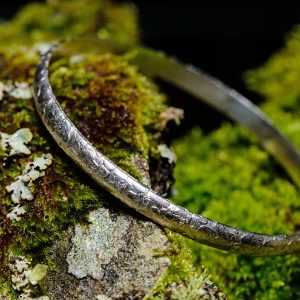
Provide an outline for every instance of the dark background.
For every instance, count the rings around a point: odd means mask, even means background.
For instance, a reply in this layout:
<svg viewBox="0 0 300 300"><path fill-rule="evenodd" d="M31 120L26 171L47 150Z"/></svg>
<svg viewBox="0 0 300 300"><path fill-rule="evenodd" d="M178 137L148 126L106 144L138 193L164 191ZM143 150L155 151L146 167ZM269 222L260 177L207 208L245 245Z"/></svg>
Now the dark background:
<svg viewBox="0 0 300 300"><path fill-rule="evenodd" d="M261 65L273 52L282 47L286 33L290 31L296 23L300 23L300 1L281 1L277 3L273 1L193 1L189 0L175 1L156 0L144 1L133 0L140 13L140 21L143 41L146 45L163 50L168 54L176 56L182 61L191 63L222 80L247 96L253 101L257 103L262 100L259 96L247 90L244 85L242 76L244 71ZM212 110L194 101L186 95L167 85L163 85L164 89L172 95L172 104L183 107L187 111L183 129L187 128L197 123L205 129L210 129L219 125L223 118ZM21 6L30 1L10 0L1 5L0 18L9 19Z"/></svg>

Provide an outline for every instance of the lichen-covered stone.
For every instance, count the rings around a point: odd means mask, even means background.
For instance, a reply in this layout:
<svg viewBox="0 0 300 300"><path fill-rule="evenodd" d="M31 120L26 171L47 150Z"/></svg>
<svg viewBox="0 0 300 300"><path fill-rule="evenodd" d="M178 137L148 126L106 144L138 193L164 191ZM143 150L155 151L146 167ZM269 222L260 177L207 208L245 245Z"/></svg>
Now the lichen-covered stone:
<svg viewBox="0 0 300 300"><path fill-rule="evenodd" d="M56 243L53 247L54 252L59 252L59 256L66 259L58 260L59 272L53 273L47 278L48 296L52 299L95 299L100 295L109 299L125 299L129 298L142 299L155 284L161 275L165 273L170 262L168 256L156 256L156 250L165 251L171 245L164 232L151 222L137 219L133 216L126 214L120 210L114 210L103 207L89 214L90 225L76 225L75 230L68 233L68 243ZM71 281L64 279L67 277L72 277Z"/></svg>
<svg viewBox="0 0 300 300"><path fill-rule="evenodd" d="M159 296L163 299L169 299L172 288L177 286L182 291L189 283L193 275L200 279L192 264L192 258L182 239L166 233L158 226L123 206L78 169L59 148L46 131L35 110L32 92L33 75L39 57L36 51L44 51L52 41L68 37L92 34L114 41L122 49L136 45L138 36L135 11L132 7L122 4L114 4L106 0L97 1L87 0L57 1L50 0L45 3L33 3L21 10L12 21L0 25L0 130L1 134L0 169L0 299L124 299L140 299L148 293L148 298ZM82 133L101 151L125 170L145 184L165 194L173 181L172 173L174 158L163 140L163 132L170 121L178 122L182 113L179 109L166 107L165 98L151 81L141 74L135 66L129 66L126 56L118 56L112 53L92 54L78 53L69 57L63 55L52 60L50 67L50 79L54 92L64 110ZM12 258L23 261L24 268L11 266Z"/></svg>
<svg viewBox="0 0 300 300"><path fill-rule="evenodd" d="M9 283L5 288L13 298L14 291L19 297L33 294L39 296L51 295L50 285L42 290L40 285L30 285L23 291L16 290L13 286L9 287L12 276L7 266L10 254L27 254L35 264L40 263L50 265L57 260L48 254L51 250L50 244L57 240L68 227L81 221L88 222L88 212L101 206L111 198L89 180L84 179L83 175L65 156L52 141L35 113L33 99L22 99L7 95L2 99L0 130L8 136L22 126L30 129L33 136L27 146L30 151L25 151L15 158L8 161L5 148L1 161L2 174L0 184L4 187L1 191L1 216L2 224L0 239L3 246L0 251L3 258L0 265L2 278ZM125 59L111 55L85 57L84 61L75 64L63 59L54 63L51 68L53 88L57 93L66 112L84 134L102 151L131 174L149 185L149 156L154 152L157 142L146 129L153 127L155 120L165 108L164 97L159 94L153 84L126 63ZM144 253L144 259L149 261L151 280L138 280L140 274L150 275L135 267L132 272L134 289L127 287L124 280L122 281L124 292L135 294L140 298L154 285L155 279L167 269L166 262L155 265L154 261L158 262L163 259L156 259L154 254ZM122 217L127 226L141 233L132 237L134 246L130 249L133 258L135 248L140 242L142 246L143 221L135 229L129 216ZM99 287L93 279L89 284L89 293L99 294L101 290L106 291L111 284L109 281ZM102 236L92 235L90 242L99 243L99 237L112 237L111 226L102 226L97 228L102 231ZM120 266L129 264L129 255L118 262L119 271L115 265L116 276L123 278ZM85 80L77 80L81 72L75 73L79 69L85 70ZM157 110L147 114L147 102L153 109L155 102ZM83 289L85 285L84 280L79 280L75 286ZM64 294L68 294L68 282L63 280ZM70 264L70 277L76 278L76 273ZM119 226L114 229L122 236L123 232ZM50 278L54 267L64 269L56 265L49 269ZM121 293L122 286L119 286L115 294ZM98 225L103 221L100 215L95 215L99 218ZM155 229L163 236L156 225L152 224ZM19 58L26 57L25 53L19 54ZM23 114L21 119L18 114L19 110ZM46 168L40 159L45 159ZM164 244L157 245L164 249ZM78 97L72 97L73 92ZM101 248L97 254L101 255ZM107 266L111 262L106 260ZM88 247L85 243L82 247ZM24 278L28 281L25 273Z"/></svg>

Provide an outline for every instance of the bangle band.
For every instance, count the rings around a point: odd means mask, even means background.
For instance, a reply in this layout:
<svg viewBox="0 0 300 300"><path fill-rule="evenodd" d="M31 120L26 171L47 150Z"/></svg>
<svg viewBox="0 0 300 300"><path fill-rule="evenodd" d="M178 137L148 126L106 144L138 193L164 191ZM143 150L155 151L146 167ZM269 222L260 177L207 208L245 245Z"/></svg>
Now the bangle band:
<svg viewBox="0 0 300 300"><path fill-rule="evenodd" d="M220 81L208 75L191 65L186 66L179 62L153 50L145 48L140 48L130 61L138 65L142 71L149 75L158 77L180 88L195 97L195 99L205 102L238 123L243 125L249 129L259 140L267 151L275 157L285 169L298 187L300 187L300 154L286 137L278 130L261 110L246 98L234 90L228 87Z"/></svg>
<svg viewBox="0 0 300 300"><path fill-rule="evenodd" d="M300 250L300 233L277 235L269 235L251 232L231 227L203 217L174 204L139 182L116 165L93 146L79 131L69 119L62 110L51 88L48 75L48 67L53 52L61 43L54 44L42 57L36 71L34 87L36 108L45 126L58 144L68 156L99 184L123 202L145 216L159 224L194 240L209 246L232 252L248 255L269 256L289 254ZM300 155L284 135L280 133L260 110L247 99L215 79L204 74L193 67L184 65L158 52L144 48L140 48L132 52L129 60L137 65L145 72L161 78L188 92L200 100L206 102L248 128L258 137L268 151L284 166L296 183L300 186Z"/></svg>

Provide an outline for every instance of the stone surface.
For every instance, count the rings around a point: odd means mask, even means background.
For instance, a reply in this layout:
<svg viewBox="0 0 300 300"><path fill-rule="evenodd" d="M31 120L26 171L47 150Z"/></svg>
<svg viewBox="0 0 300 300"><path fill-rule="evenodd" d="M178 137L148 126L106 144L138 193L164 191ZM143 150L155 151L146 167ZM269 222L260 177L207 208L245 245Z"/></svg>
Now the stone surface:
<svg viewBox="0 0 300 300"><path fill-rule="evenodd" d="M22 9L13 20L0 24L0 127L2 143L0 149L0 300L33 299L96 299L100 300L117 299L142 299L147 294L148 299L175 299L186 300L207 287L207 280L199 276L193 265L193 259L184 239L173 233L162 231L160 227L148 221L122 204L98 186L69 160L48 134L35 110L32 92L33 75L39 58L37 51L43 52L51 42L73 37L94 35L111 41L123 51L138 45L139 30L136 21L136 10L130 5L103 0L69 0L32 3ZM101 151L130 174L165 196L173 183L174 155L166 148L164 136L169 122L178 123L183 114L182 110L170 107L166 103L166 97L160 93L158 87L127 61L127 55L121 57L112 53L87 54L88 43L82 42L82 49L75 56L63 55L50 63L50 80L54 93L68 116L82 133ZM25 268L11 266L11 257L31 263ZM36 159L47 153L51 154L51 164ZM28 128L33 137L25 131L21 129ZM220 299L212 296L204 299ZM14 282L22 285L19 289ZM24 187L29 187L24 195Z"/></svg>
<svg viewBox="0 0 300 300"><path fill-rule="evenodd" d="M166 271L170 261L168 257L157 255L156 250L166 250L170 244L167 237L159 227L151 222L139 219L121 210L104 207L90 213L89 218L90 224L84 225L76 225L75 229L69 230L65 238L53 246L53 260L57 265L60 272L54 272L47 277L46 283L50 299L140 299L149 292L161 275Z"/></svg>

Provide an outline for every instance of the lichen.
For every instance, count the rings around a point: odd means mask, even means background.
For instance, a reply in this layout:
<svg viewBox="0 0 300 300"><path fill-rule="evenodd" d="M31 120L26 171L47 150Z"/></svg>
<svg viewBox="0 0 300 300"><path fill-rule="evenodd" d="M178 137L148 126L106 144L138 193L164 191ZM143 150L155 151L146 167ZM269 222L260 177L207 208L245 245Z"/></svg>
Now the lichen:
<svg viewBox="0 0 300 300"><path fill-rule="evenodd" d="M33 99L23 99L11 97L7 93L2 100L0 110L1 123L0 130L7 134L19 130L20 126L29 128L33 135L26 156L19 156L14 160L5 162L2 156L0 182L2 187L1 192L1 231L0 238L4 248L0 250L4 258L0 264L1 273L7 278L7 257L8 249L17 249L22 253L38 253L39 262L47 261L48 244L59 237L63 229L67 229L71 225L84 220L87 212L102 205L104 198L100 196L103 192L95 189L92 182L83 179L82 175L63 155L47 134L33 108ZM150 133L154 125L156 116L165 108L164 97L158 93L156 87L143 76L139 74L135 68L128 65L124 58L111 55L102 55L98 56L87 56L84 61L69 62L64 59L55 62L51 68L53 88L57 94L65 111L83 133L104 153L134 176L149 184L148 163L150 149L156 142ZM40 174L42 168L37 169L35 161L45 152L53 154L53 162L47 169L45 174ZM147 115L147 110L154 107L156 105L157 113L152 112L147 118L143 119L141 114ZM78 68L82 68L86 73L77 73ZM72 93L78 94L76 98L72 97ZM84 79L77 79L84 74Z"/></svg>
<svg viewBox="0 0 300 300"><path fill-rule="evenodd" d="M21 200L25 200L29 201L35 199L30 189L34 181L39 178L45 176L45 171L52 162L52 157L49 153L35 158L33 162L26 163L25 169L21 172L23 173L17 177L16 180L6 187L7 192L11 193L11 199L13 203L17 205L11 209L7 216L10 221L19 221L21 215L25 214L26 211L25 206L20 204Z"/></svg>
<svg viewBox="0 0 300 300"><path fill-rule="evenodd" d="M97 280L101 280L104 276L105 271L102 267L102 265L107 265L118 252L121 248L125 248L127 242L121 238L128 231L129 223L125 216L120 216L118 222L111 220L108 211L103 208L93 212L89 216L89 220L91 224L87 227L83 227L78 224L75 228L75 233L72 239L72 247L68 253L67 257L68 267L68 272L80 279L89 276ZM107 230L101 230L105 226L107 226ZM118 226L112 226L114 222ZM85 248L88 243L89 247Z"/></svg>
<svg viewBox="0 0 300 300"><path fill-rule="evenodd" d="M196 276L191 278L189 282L185 285L174 288L171 293L170 298L172 300L184 300L188 299L191 300L208 299L212 299L225 300L226 298L224 295L214 283L210 281L209 277L205 270L200 276Z"/></svg>
<svg viewBox="0 0 300 300"><path fill-rule="evenodd" d="M11 271L11 276L13 287L16 290L20 291L20 290L24 291L25 287L26 286L27 286L29 282L27 274L30 263L26 258L19 256L21 257L15 257L11 254L9 257L9 267Z"/></svg>
<svg viewBox="0 0 300 300"><path fill-rule="evenodd" d="M30 99L32 96L32 91L29 86L28 83L24 82L15 82L13 83L9 81L5 84L2 82L0 82L0 102L4 96L4 94L7 94L12 97L23 99Z"/></svg>
<svg viewBox="0 0 300 300"><path fill-rule="evenodd" d="M89 218L92 211L102 212L98 217L104 216L103 207L109 206L110 217L124 225L125 219L112 213L113 203L117 201L86 177L63 153L48 134L35 111L32 92L33 76L39 56L36 52L43 52L51 42L74 36L95 34L102 39L108 39L118 44L120 49L127 49L138 42L138 31L136 23L136 10L125 4L116 4L106 0L97 1L87 0L60 1L50 0L45 3L35 3L25 6L11 21L0 24L0 131L5 133L4 146L0 154L0 258L0 298L17 299L22 296L46 299L46 290L52 291L53 298L60 298L68 285L73 299L77 289L87 289L80 292L89 294L93 292L95 297L143 297L168 268L168 273L155 289L156 295L165 296L164 288L170 289L172 285L189 287L190 273L196 274L192 266L192 257L184 253L184 242L177 243L169 234L170 242L155 224L141 220L123 207L130 224L123 238L128 244L121 242L110 250L118 249L119 253L109 252L108 245L100 245L92 226L100 222ZM175 108L168 108L165 102L165 96L159 92L157 86L127 62L127 57L114 54L86 54L80 52L70 57L62 56L53 59L50 66L50 80L54 91L63 109L83 134L100 150L125 170L146 184L166 193L173 181L171 174L175 158L163 143L162 135L170 120L178 123L183 112ZM111 259L105 271L103 266L91 274L96 278L103 278L98 283L90 276L92 271L82 267L81 274L74 266L75 253L66 253L71 249L80 249L76 241L66 237L72 230L72 225L77 229L78 237L94 237L93 243L103 247L105 262ZM13 271L9 268L11 256L26 258L30 263L23 292L13 285L11 276ZM52 161L41 165L36 162L39 156ZM106 236L109 241L115 236L109 227ZM124 271L118 280L112 269ZM70 271L73 275L67 272L65 257L68 257ZM112 295L112 282L117 293ZM51 153L51 157L44 157L45 153ZM85 236L83 229L90 233ZM79 280L74 274L84 278ZM159 253L154 254L156 246ZM141 267L144 261L146 268ZM132 275L132 281L127 275ZM200 272L196 277L201 278Z"/></svg>
<svg viewBox="0 0 300 300"><path fill-rule="evenodd" d="M20 216L26 213L25 207L20 205L19 203L18 205L14 206L7 215L7 218L11 221L18 221L20 218Z"/></svg>
<svg viewBox="0 0 300 300"><path fill-rule="evenodd" d="M24 99L29 99L33 97L32 91L28 83L26 82L17 82L11 83L13 82L7 82L4 91L5 92L10 96L15 98Z"/></svg>
<svg viewBox="0 0 300 300"><path fill-rule="evenodd" d="M76 297L83 299L101 297L111 299L125 299L129 297L141 299L165 272L170 262L168 257L164 255L156 255L157 250L167 250L170 244L169 240L162 230L150 221L140 220L122 209L115 207L103 207L89 214L90 224L77 225L74 230L68 232L68 237L54 243L53 250L60 254L53 257L58 268L56 272L48 276L47 281L49 296L54 299L58 298L63 290L71 300Z"/></svg>
<svg viewBox="0 0 300 300"><path fill-rule="evenodd" d="M45 171L52 162L52 158L51 154L46 154L39 157L35 158L33 162L27 163L24 170L22 171L22 175L19 175L14 182L7 186L6 185L6 189L11 195L11 199L13 203L20 203L21 199L26 200L32 200L33 198L32 192L30 191L29 187L33 185L33 181L45 175Z"/></svg>
<svg viewBox="0 0 300 300"><path fill-rule="evenodd" d="M46 265L41 264L37 264L33 269L28 271L28 278L29 282L33 285L37 285L38 284L44 280L47 274L48 266Z"/></svg>
<svg viewBox="0 0 300 300"><path fill-rule="evenodd" d="M11 272L11 280L14 290L18 291L19 293L18 299L23 300L34 300L32 299L41 300L49 300L49 298L45 295L37 297L34 296L34 292L33 287L43 280L46 275L47 270L47 266L41 264L37 264L33 269L30 268L31 264L31 261L24 257L20 256L15 257L12 253L9 256L9 268Z"/></svg>
<svg viewBox="0 0 300 300"><path fill-rule="evenodd" d="M0 145L2 153L7 154L5 155L12 156L18 154L30 154L30 149L25 145L30 142L32 138L32 135L29 128L23 128L16 131L16 132L11 135L4 133L5 132L0 132Z"/></svg>

